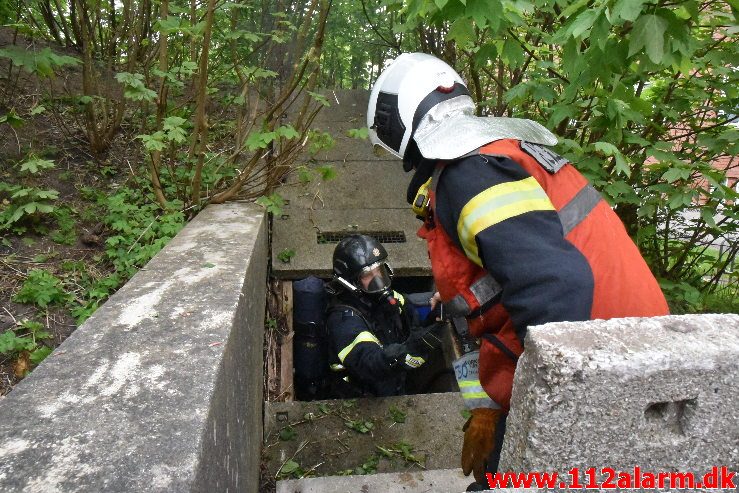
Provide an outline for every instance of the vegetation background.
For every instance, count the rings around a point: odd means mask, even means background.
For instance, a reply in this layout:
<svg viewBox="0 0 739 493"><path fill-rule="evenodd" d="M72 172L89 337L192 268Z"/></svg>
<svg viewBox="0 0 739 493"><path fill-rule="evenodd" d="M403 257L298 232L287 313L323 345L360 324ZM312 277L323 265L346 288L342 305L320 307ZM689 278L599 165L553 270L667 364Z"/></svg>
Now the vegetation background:
<svg viewBox="0 0 739 493"><path fill-rule="evenodd" d="M205 205L230 200L255 200L274 213L282 202L273 189L291 172L305 180L330 178L333 170L304 158L333 143L330 135L312 128L315 115L330 102L319 93L322 88L369 88L387 60L404 51L423 51L442 57L464 75L483 115L526 117L540 121L562 138L557 150L572 160L608 198L637 242L668 297L674 313L739 310L739 274L737 270L739 207L736 180L739 163L739 47L738 0L259 0L0 0L0 394L4 394L154 255Z"/></svg>

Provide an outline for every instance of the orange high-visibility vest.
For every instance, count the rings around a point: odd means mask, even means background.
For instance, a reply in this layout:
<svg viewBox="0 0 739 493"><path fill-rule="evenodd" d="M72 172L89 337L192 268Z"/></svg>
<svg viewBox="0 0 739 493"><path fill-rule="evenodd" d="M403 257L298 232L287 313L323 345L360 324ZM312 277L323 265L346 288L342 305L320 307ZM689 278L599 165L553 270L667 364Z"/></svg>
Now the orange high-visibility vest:
<svg viewBox="0 0 739 493"><path fill-rule="evenodd" d="M493 142L479 149L479 154L506 157L517 163L540 184L560 216L565 236L587 259L594 278L594 288L591 319L604 319L624 317L649 317L669 314L668 306L656 280L616 214L581 174L569 162L554 173L550 173L530 155L522 150L520 140L505 139ZM417 234L427 241L435 283L445 307L453 314L465 316L472 335L482 338L480 353L480 381L487 394L507 411L509 406L516 361L524 349L508 313L500 303L494 304L502 287L485 270L470 260L450 237L439 222L427 219ZM446 163L438 163L429 192L431 217L435 208L435 182Z"/></svg>

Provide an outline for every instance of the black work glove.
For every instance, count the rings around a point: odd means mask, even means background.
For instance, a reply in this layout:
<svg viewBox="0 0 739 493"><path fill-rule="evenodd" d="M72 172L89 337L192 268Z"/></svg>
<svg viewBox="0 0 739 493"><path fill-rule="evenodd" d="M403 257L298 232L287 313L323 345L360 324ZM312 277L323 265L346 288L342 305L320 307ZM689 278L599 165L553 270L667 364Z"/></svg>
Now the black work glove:
<svg viewBox="0 0 739 493"><path fill-rule="evenodd" d="M440 347L442 342L441 339L446 328L446 323L442 322L438 322L431 325L423 327L416 327L412 328L411 333L406 343L410 349L420 352L427 353Z"/></svg>
<svg viewBox="0 0 739 493"><path fill-rule="evenodd" d="M429 353L441 346L441 337L446 327L446 323L438 323L428 327L413 327L411 334L405 342L401 344L389 344L383 348L384 356L393 364L398 364L402 365L407 369L414 369L419 367L425 363Z"/></svg>
<svg viewBox="0 0 739 493"><path fill-rule="evenodd" d="M414 369L419 367L425 363L425 359L406 343L396 344L390 344L384 347L383 350L385 357L392 366L400 366L406 369Z"/></svg>

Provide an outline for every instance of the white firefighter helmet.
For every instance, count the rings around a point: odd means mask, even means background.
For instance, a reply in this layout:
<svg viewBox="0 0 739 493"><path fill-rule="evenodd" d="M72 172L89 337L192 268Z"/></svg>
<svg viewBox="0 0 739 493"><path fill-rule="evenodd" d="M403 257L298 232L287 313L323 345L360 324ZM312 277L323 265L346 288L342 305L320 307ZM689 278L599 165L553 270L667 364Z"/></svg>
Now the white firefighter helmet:
<svg viewBox="0 0 739 493"><path fill-rule="evenodd" d="M416 114L421 107L421 103L428 97L433 98L426 110L430 109L433 105L456 96L463 96L464 101L474 112L474 105L465 85L458 73L447 64L433 56L422 53L404 53L394 60L390 65L379 77L373 87L370 97L367 114L367 123L371 142L382 147L399 158L403 158L415 129L413 125Z"/></svg>
<svg viewBox="0 0 739 493"><path fill-rule="evenodd" d="M446 63L431 55L420 53L406 53L400 55L381 73L372 89L367 110L367 125L372 145L380 146L399 158L405 158L412 138L425 159L456 159L492 141L509 138L545 145L557 144L557 138L543 126L533 121L524 119L475 116L475 105L460 75Z"/></svg>

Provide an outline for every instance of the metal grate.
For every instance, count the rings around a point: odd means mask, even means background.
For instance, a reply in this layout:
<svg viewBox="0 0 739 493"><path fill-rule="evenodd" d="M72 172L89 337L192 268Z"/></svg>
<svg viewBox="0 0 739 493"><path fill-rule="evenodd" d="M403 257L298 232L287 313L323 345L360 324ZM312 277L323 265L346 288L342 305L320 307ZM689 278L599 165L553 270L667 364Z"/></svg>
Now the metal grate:
<svg viewBox="0 0 739 493"><path fill-rule="evenodd" d="M406 238L403 231L343 231L341 232L321 232L317 233L317 243L322 244L337 243L349 236L359 234L371 236L375 238L382 243L406 243Z"/></svg>

